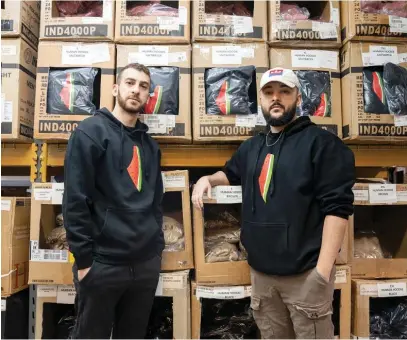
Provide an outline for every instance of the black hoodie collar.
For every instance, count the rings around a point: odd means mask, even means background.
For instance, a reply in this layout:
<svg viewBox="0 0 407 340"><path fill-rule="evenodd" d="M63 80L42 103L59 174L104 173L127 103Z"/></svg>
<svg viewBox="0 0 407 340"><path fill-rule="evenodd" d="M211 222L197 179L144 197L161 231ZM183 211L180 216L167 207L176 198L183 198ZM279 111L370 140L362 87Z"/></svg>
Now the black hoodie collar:
<svg viewBox="0 0 407 340"><path fill-rule="evenodd" d="M138 119L135 126L134 127L130 127L126 126L115 117L110 111L105 108L102 108L96 112L96 115L99 114L104 117L108 119L111 123L119 128L123 127L124 130L131 133L140 132L144 132L145 134L148 130L148 126L142 122Z"/></svg>
<svg viewBox="0 0 407 340"><path fill-rule="evenodd" d="M301 131L308 126L313 125L315 125L310 119L308 116L301 116L296 119L286 126L282 131L286 136L289 136ZM260 132L260 134L265 136L266 135L270 132L270 124L267 124L267 125L264 130L265 131Z"/></svg>

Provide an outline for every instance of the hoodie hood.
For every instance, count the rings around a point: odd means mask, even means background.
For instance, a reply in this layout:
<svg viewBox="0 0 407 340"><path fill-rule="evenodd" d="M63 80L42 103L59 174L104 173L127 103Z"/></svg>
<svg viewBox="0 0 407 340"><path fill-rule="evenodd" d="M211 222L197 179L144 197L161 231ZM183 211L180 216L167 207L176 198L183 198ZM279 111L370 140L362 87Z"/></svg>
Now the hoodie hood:
<svg viewBox="0 0 407 340"><path fill-rule="evenodd" d="M148 126L142 122L138 118L134 127L130 127L126 126L113 115L110 111L105 108L102 108L95 113L95 115L99 115L108 120L110 124L120 129L121 136L120 151L119 158L120 156L120 171L123 172L124 168L124 156L123 152L124 144L124 134L126 133L133 139L137 139L139 133L141 135L140 139L141 147L144 151L143 147L144 137L148 130Z"/></svg>

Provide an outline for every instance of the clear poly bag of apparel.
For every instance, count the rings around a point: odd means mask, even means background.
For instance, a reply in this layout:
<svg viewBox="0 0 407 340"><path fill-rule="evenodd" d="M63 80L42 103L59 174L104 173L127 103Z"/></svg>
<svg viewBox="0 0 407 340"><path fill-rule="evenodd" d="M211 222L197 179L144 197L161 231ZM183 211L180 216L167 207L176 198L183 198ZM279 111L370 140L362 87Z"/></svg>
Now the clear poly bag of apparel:
<svg viewBox="0 0 407 340"><path fill-rule="evenodd" d="M368 67L363 69L363 86L364 106L364 110L366 113L389 114L389 111L385 91L384 87L383 72L383 66L378 66L376 67Z"/></svg>
<svg viewBox="0 0 407 340"><path fill-rule="evenodd" d="M253 16L252 10L250 10L249 5L252 1L205 1L205 13L210 14L222 15L249 16Z"/></svg>
<svg viewBox="0 0 407 340"><path fill-rule="evenodd" d="M163 225L162 229L164 235L165 247L164 251L172 252L177 251L181 251L185 249L185 242L183 225L173 218L164 215L163 220Z"/></svg>
<svg viewBox="0 0 407 340"><path fill-rule="evenodd" d="M310 116L331 117L331 93L330 76L328 72L316 71L295 71L301 86L301 104L296 113L301 116Z"/></svg>
<svg viewBox="0 0 407 340"><path fill-rule="evenodd" d="M149 67L151 77L150 96L145 106L144 110L146 114L157 114L178 115L179 111L179 68L175 67Z"/></svg>
<svg viewBox="0 0 407 340"><path fill-rule="evenodd" d="M388 107L390 112L395 115L407 115L407 69L398 65L391 63L386 63L384 66L383 78L384 84L384 90L387 101Z"/></svg>
<svg viewBox="0 0 407 340"><path fill-rule="evenodd" d="M58 12L60 17L102 17L103 13L103 1L67 1L55 1L56 5L56 8Z"/></svg>
<svg viewBox="0 0 407 340"><path fill-rule="evenodd" d="M308 20L310 16L310 14L309 10L305 7L301 7L297 4L293 2L281 2L280 7L280 15L282 19L282 20L289 21L304 20Z"/></svg>
<svg viewBox="0 0 407 340"><path fill-rule="evenodd" d="M255 66L241 66L243 67L231 68L215 68L207 69L204 76L206 100L206 110L208 115L245 115L257 113L257 103L249 94L255 71Z"/></svg>
<svg viewBox="0 0 407 340"><path fill-rule="evenodd" d="M127 11L127 16L167 16L174 17L178 16L178 9L164 4L168 1L161 1L126 1Z"/></svg>
<svg viewBox="0 0 407 340"><path fill-rule="evenodd" d="M390 15L407 18L407 1L380 1L360 0L360 7L362 12L365 13L375 14Z"/></svg>
<svg viewBox="0 0 407 340"><path fill-rule="evenodd" d="M47 102L47 112L54 114L62 114L93 115L97 109L94 103L94 88L99 69L93 68L69 68L67 69L51 69L49 72Z"/></svg>

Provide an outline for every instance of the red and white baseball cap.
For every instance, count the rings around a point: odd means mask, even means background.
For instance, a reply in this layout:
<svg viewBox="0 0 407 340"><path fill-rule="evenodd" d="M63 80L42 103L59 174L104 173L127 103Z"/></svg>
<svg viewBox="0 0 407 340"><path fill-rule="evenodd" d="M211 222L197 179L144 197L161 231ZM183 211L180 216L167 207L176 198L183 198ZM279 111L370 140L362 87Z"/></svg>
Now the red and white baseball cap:
<svg viewBox="0 0 407 340"><path fill-rule="evenodd" d="M299 90L300 86L299 80L293 71L289 69L278 68L274 68L269 70L264 73L261 79L260 86L260 90L262 90L264 86L271 82L278 82L282 83L291 88L297 87Z"/></svg>

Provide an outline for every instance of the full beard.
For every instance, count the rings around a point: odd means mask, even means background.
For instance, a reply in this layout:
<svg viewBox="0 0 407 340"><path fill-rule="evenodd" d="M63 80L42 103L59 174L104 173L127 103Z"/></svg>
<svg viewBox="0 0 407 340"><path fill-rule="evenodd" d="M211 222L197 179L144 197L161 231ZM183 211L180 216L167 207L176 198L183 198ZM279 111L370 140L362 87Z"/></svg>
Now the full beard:
<svg viewBox="0 0 407 340"><path fill-rule="evenodd" d="M276 118L271 115L269 111L270 109L262 106L262 109L263 115L266 121L269 126L276 126L274 127L284 126L288 124L293 120L296 115L296 111L297 107L295 103L294 105L285 110L283 114L280 117Z"/></svg>
<svg viewBox="0 0 407 340"><path fill-rule="evenodd" d="M118 104L123 110L129 114L133 114L134 115L143 113L142 110L144 105L138 105L137 107L129 105L126 100L121 94L119 90L117 98Z"/></svg>

